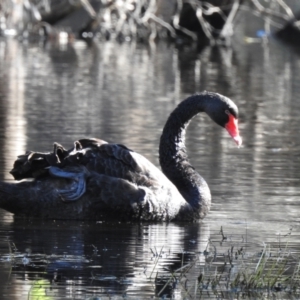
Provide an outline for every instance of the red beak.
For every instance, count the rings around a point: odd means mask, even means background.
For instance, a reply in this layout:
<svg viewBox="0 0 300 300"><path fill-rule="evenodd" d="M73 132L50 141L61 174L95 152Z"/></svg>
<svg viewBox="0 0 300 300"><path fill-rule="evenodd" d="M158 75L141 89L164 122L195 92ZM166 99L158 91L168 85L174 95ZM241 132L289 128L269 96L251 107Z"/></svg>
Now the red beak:
<svg viewBox="0 0 300 300"><path fill-rule="evenodd" d="M240 147L242 144L242 139L239 134L238 124L238 120L231 114L229 114L229 119L228 123L225 126L226 129L230 135L234 140L238 147Z"/></svg>

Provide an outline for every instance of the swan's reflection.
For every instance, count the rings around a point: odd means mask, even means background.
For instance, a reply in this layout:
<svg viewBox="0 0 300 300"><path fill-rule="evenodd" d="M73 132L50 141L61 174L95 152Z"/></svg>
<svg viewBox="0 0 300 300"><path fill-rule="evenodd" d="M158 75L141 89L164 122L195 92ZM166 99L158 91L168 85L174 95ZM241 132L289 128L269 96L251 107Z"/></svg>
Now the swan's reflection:
<svg viewBox="0 0 300 300"><path fill-rule="evenodd" d="M199 253L200 261L204 259L203 252L207 247L209 236L209 226L205 224L137 224L93 223L51 222L15 220L12 224L7 225L6 232L10 232L8 239L10 245L15 245L18 250L11 249L15 258L9 262L3 263L13 256L11 252L1 256L2 265L7 266L11 263L12 273L8 275L8 269L1 268L0 274L7 277L3 286L4 290L9 284L14 287L11 291L12 298L22 290L22 294L29 290L37 280L47 279L49 283L47 294L62 297L75 296L80 292L85 297L91 293L95 295L115 295L140 296L155 295L162 287L154 285L154 277L165 268L173 270L181 266L182 253Z"/></svg>

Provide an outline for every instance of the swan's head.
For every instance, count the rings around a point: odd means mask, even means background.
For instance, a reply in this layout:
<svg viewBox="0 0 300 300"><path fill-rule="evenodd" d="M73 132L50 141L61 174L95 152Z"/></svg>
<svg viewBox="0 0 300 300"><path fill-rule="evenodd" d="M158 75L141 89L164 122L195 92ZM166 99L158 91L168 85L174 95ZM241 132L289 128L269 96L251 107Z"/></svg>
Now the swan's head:
<svg viewBox="0 0 300 300"><path fill-rule="evenodd" d="M205 111L211 118L213 120L219 125L226 129L239 148L242 144L242 139L239 134L238 123L238 109L235 103L230 99L222 95L215 93L206 93L210 100L207 103Z"/></svg>

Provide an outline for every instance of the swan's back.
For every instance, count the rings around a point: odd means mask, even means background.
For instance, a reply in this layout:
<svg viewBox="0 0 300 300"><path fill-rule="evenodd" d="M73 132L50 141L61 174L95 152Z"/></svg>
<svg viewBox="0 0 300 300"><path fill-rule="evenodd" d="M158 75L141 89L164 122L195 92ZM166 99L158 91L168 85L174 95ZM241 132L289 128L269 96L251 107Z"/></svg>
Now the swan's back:
<svg viewBox="0 0 300 300"><path fill-rule="evenodd" d="M143 186L148 187L164 185L173 185L162 172L147 159L143 156L135 152L120 144L112 144L104 143L96 147L91 148L89 147L81 149L82 150L72 152L64 161L64 166L73 165L76 163L85 166L89 171L93 171L99 174L103 174L112 177L125 179L138 186Z"/></svg>
<svg viewBox="0 0 300 300"><path fill-rule="evenodd" d="M87 146L86 148L70 152L69 156L64 159L64 167L73 166L75 163L86 167L87 170L106 177L107 181L115 182L122 179L135 186L145 191L145 197L147 201L152 201L155 206L165 207L168 211L169 215L171 210L177 210L177 214L180 207L185 206L186 202L172 182L155 166L147 159L143 156L135 152L120 144L111 144L102 142L102 143L92 147Z"/></svg>

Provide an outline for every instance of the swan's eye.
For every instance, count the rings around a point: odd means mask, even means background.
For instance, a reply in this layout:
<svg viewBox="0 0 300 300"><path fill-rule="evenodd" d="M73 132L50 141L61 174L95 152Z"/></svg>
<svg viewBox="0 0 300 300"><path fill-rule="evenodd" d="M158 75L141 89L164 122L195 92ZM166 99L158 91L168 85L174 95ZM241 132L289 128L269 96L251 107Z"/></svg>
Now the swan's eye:
<svg viewBox="0 0 300 300"><path fill-rule="evenodd" d="M235 111L230 109L231 110L226 109L228 110L225 110L225 112L228 116L232 116L231 115L235 118L237 119L237 117L238 117L236 112Z"/></svg>

